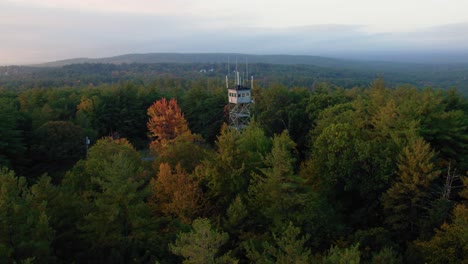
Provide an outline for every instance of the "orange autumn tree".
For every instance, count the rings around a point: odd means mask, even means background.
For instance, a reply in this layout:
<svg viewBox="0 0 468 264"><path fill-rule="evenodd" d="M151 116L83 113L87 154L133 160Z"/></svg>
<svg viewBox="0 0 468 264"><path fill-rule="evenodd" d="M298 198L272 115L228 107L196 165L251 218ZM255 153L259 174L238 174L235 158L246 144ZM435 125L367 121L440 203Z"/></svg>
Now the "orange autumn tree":
<svg viewBox="0 0 468 264"><path fill-rule="evenodd" d="M151 190L152 196L151 194L150 202L151 206L158 212L176 217L185 223L189 223L202 212L205 202L197 181L178 164L173 171L168 163L161 163L159 167L159 171L156 178L152 178L150 182Z"/></svg>
<svg viewBox="0 0 468 264"><path fill-rule="evenodd" d="M147 125L150 135L153 140L150 145L150 149L159 153L160 152L166 149L169 144L174 141L177 137L182 135L190 137L191 135L188 125L175 99L171 99L168 101L164 98L156 101L148 108L147 113L149 115L149 119Z"/></svg>

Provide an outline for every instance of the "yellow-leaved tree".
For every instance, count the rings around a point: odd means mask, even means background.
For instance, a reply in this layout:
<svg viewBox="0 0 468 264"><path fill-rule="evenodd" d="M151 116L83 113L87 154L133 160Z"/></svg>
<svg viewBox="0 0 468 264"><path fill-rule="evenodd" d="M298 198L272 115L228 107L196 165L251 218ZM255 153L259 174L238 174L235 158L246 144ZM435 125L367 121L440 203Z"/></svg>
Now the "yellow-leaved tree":
<svg viewBox="0 0 468 264"><path fill-rule="evenodd" d="M191 223L192 220L203 211L205 203L202 193L197 180L193 178L193 176L189 174L178 164L173 171L168 163L161 163L157 177L152 179L150 183L152 195L150 199L150 203L154 209L158 212L178 218L185 223Z"/></svg>

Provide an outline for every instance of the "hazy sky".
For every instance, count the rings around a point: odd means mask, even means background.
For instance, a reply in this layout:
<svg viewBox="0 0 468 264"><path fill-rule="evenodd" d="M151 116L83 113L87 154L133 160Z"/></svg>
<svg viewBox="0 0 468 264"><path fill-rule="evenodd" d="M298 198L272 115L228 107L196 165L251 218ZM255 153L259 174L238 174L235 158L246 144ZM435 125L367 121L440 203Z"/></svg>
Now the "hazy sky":
<svg viewBox="0 0 468 264"><path fill-rule="evenodd" d="M281 1L265 0L112 0L0 0L0 65L32 63L79 57L100 57L131 53L164 52L236 52L256 54L302 54L364 58L386 54L390 57L397 53L438 54L468 52L468 0L285 0Z"/></svg>

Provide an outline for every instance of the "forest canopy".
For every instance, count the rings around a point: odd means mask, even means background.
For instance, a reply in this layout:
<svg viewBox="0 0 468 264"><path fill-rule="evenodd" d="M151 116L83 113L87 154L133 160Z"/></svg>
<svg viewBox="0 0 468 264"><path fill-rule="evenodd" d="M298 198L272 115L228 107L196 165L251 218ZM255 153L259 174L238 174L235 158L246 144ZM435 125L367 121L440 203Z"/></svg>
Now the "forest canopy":
<svg viewBox="0 0 468 264"><path fill-rule="evenodd" d="M410 85L388 85L380 77L362 86L347 87L325 82L292 85L288 82L256 82L253 89L252 121L245 129L235 130L227 124L227 91L217 78L179 78L164 77L149 82L133 81L77 86L49 86L40 88L0 87L0 262L49 263L252 263L461 263L468 258L468 156L468 100L455 89L418 88Z"/></svg>

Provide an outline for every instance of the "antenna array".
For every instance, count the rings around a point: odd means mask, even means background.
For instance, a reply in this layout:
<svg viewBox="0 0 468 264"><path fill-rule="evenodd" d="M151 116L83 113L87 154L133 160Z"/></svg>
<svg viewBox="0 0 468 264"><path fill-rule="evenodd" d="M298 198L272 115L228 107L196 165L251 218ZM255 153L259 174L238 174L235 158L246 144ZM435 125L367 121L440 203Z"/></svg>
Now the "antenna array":
<svg viewBox="0 0 468 264"><path fill-rule="evenodd" d="M245 69L246 70L241 73L238 69L238 60L236 56L235 69L233 73L234 73L234 83L232 83L236 86L243 86L248 85L249 78L249 74L248 61L246 57L245 59ZM230 67L230 57L228 56L227 70L226 81L226 88L229 88L230 84L229 83L231 74ZM253 88L253 76L250 76L251 82L251 88Z"/></svg>
<svg viewBox="0 0 468 264"><path fill-rule="evenodd" d="M229 79L231 74L230 69L230 59L228 56L228 75L226 75L226 87L228 90L229 112L229 123L232 128L239 130L247 126L250 120L250 106L252 102L251 97L251 90L253 86L253 76L251 76L251 84L248 88L248 82L249 78L248 73L248 63L246 58L245 61L245 71L241 73L238 69L238 61L236 57L236 62L234 74L234 86L230 86Z"/></svg>

